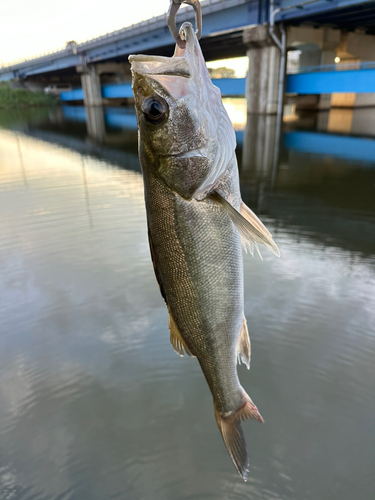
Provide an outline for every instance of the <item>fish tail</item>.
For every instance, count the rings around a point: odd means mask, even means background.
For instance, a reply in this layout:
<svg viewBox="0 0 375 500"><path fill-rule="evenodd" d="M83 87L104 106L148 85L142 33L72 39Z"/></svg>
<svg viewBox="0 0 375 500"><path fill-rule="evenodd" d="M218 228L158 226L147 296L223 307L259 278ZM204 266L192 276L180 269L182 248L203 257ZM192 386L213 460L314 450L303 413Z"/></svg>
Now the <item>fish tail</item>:
<svg viewBox="0 0 375 500"><path fill-rule="evenodd" d="M241 425L241 421L249 419L255 419L263 423L264 421L257 408L249 396L244 391L244 404L236 410L232 412L222 413L218 411L214 403L215 418L227 449L237 470L244 480L247 481L248 465L248 458L245 439Z"/></svg>

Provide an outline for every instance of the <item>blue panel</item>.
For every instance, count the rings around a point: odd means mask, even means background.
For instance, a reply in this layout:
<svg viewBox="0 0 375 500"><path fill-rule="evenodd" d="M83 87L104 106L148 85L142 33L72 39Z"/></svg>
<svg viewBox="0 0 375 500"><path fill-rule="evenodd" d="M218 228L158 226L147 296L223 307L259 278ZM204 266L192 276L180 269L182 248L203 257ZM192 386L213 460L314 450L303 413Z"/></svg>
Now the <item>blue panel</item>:
<svg viewBox="0 0 375 500"><path fill-rule="evenodd" d="M309 73L300 73L287 76L286 89L286 93L305 94L324 94L345 92L366 93L375 92L375 69L365 69L361 70L354 70L336 71Z"/></svg>
<svg viewBox="0 0 375 500"><path fill-rule="evenodd" d="M239 95L243 96L245 94L245 90L246 78L224 78L222 79L212 79L213 84L218 87L221 91L222 96L239 96Z"/></svg>
<svg viewBox="0 0 375 500"><path fill-rule="evenodd" d="M137 130L137 121L134 107L131 109L105 108L105 120L106 124L114 128Z"/></svg>
<svg viewBox="0 0 375 500"><path fill-rule="evenodd" d="M105 120L106 125L115 128L135 130L137 129L137 120L134 108L113 108L107 107L104 108ZM65 118L79 122L86 123L86 112L84 106L69 106L66 105L62 106L63 114ZM243 144L244 130L237 130L235 133L238 146Z"/></svg>
<svg viewBox="0 0 375 500"><path fill-rule="evenodd" d="M243 144L244 136L244 130L236 130L235 132L237 145L241 145Z"/></svg>
<svg viewBox="0 0 375 500"><path fill-rule="evenodd" d="M60 93L60 97L62 101L70 101L83 100L84 98L84 93L82 88L78 88L70 91Z"/></svg>
<svg viewBox="0 0 375 500"><path fill-rule="evenodd" d="M115 128L135 130L137 129L137 120L134 108L104 108L105 121L106 125ZM64 117L70 120L86 123L87 118L86 111L84 106L70 106L64 105L62 108Z"/></svg>
<svg viewBox="0 0 375 500"><path fill-rule="evenodd" d="M283 143L285 147L299 151L322 155L327 155L345 158L345 159L369 162L375 164L375 139L370 139L321 133L305 132L288 132L283 134Z"/></svg>
<svg viewBox="0 0 375 500"><path fill-rule="evenodd" d="M62 108L63 114L65 118L75 121L82 122L86 123L86 112L84 106L69 106L63 105Z"/></svg>
<svg viewBox="0 0 375 500"><path fill-rule="evenodd" d="M110 84L102 86L102 96L105 98L126 98L133 97L132 86L131 88L131 83L125 83L121 84Z"/></svg>

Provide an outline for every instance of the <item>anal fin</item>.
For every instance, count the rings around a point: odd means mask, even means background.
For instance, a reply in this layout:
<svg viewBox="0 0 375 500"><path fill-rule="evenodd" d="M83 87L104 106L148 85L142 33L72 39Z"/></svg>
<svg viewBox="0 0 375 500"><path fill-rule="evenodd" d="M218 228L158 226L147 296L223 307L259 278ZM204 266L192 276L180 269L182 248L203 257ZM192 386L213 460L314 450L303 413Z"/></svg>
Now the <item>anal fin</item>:
<svg viewBox="0 0 375 500"><path fill-rule="evenodd" d="M243 318L243 324L238 341L237 348L237 355L239 364L244 363L249 370L250 366L251 348L250 339L247 326L247 322L245 318Z"/></svg>
<svg viewBox="0 0 375 500"><path fill-rule="evenodd" d="M185 351L190 356L194 357L194 356L186 345L185 341L184 341L178 328L170 312L169 313L169 321L170 337L170 341L172 346L174 350L179 356L183 357Z"/></svg>

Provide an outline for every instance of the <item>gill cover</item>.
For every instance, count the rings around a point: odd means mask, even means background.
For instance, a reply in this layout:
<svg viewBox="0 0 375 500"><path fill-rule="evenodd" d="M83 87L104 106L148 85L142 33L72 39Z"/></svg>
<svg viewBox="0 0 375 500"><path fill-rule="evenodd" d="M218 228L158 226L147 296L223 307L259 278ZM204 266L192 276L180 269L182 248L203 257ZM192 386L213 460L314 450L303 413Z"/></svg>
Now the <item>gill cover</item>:
<svg viewBox="0 0 375 500"><path fill-rule="evenodd" d="M149 159L153 156L158 158L158 171L168 186L186 199L196 198L201 199L209 192L226 169L233 155L236 145L235 134L230 120L222 103L220 90L212 84L197 37L191 24L185 22L180 29L180 34L186 41L186 46L183 50L176 45L175 52L172 57L138 55L131 55L129 59L133 76L133 86L141 141L145 150L150 152ZM166 102L168 109L164 119L154 125L148 121L142 110L147 99L161 100ZM158 106L157 102L152 110L156 115Z"/></svg>

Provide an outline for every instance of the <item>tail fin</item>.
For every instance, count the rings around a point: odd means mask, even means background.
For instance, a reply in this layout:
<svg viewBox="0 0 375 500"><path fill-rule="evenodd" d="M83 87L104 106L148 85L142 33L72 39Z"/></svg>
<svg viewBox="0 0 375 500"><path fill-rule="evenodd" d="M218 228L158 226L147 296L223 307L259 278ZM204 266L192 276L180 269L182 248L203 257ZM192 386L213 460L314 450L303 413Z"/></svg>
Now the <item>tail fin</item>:
<svg viewBox="0 0 375 500"><path fill-rule="evenodd" d="M215 415L216 421L227 449L237 470L244 480L247 481L248 465L248 459L245 438L241 426L241 421L248 419L255 419L263 423L264 421L257 408L248 395L244 392L244 405L234 412L224 414L219 412L214 404Z"/></svg>

